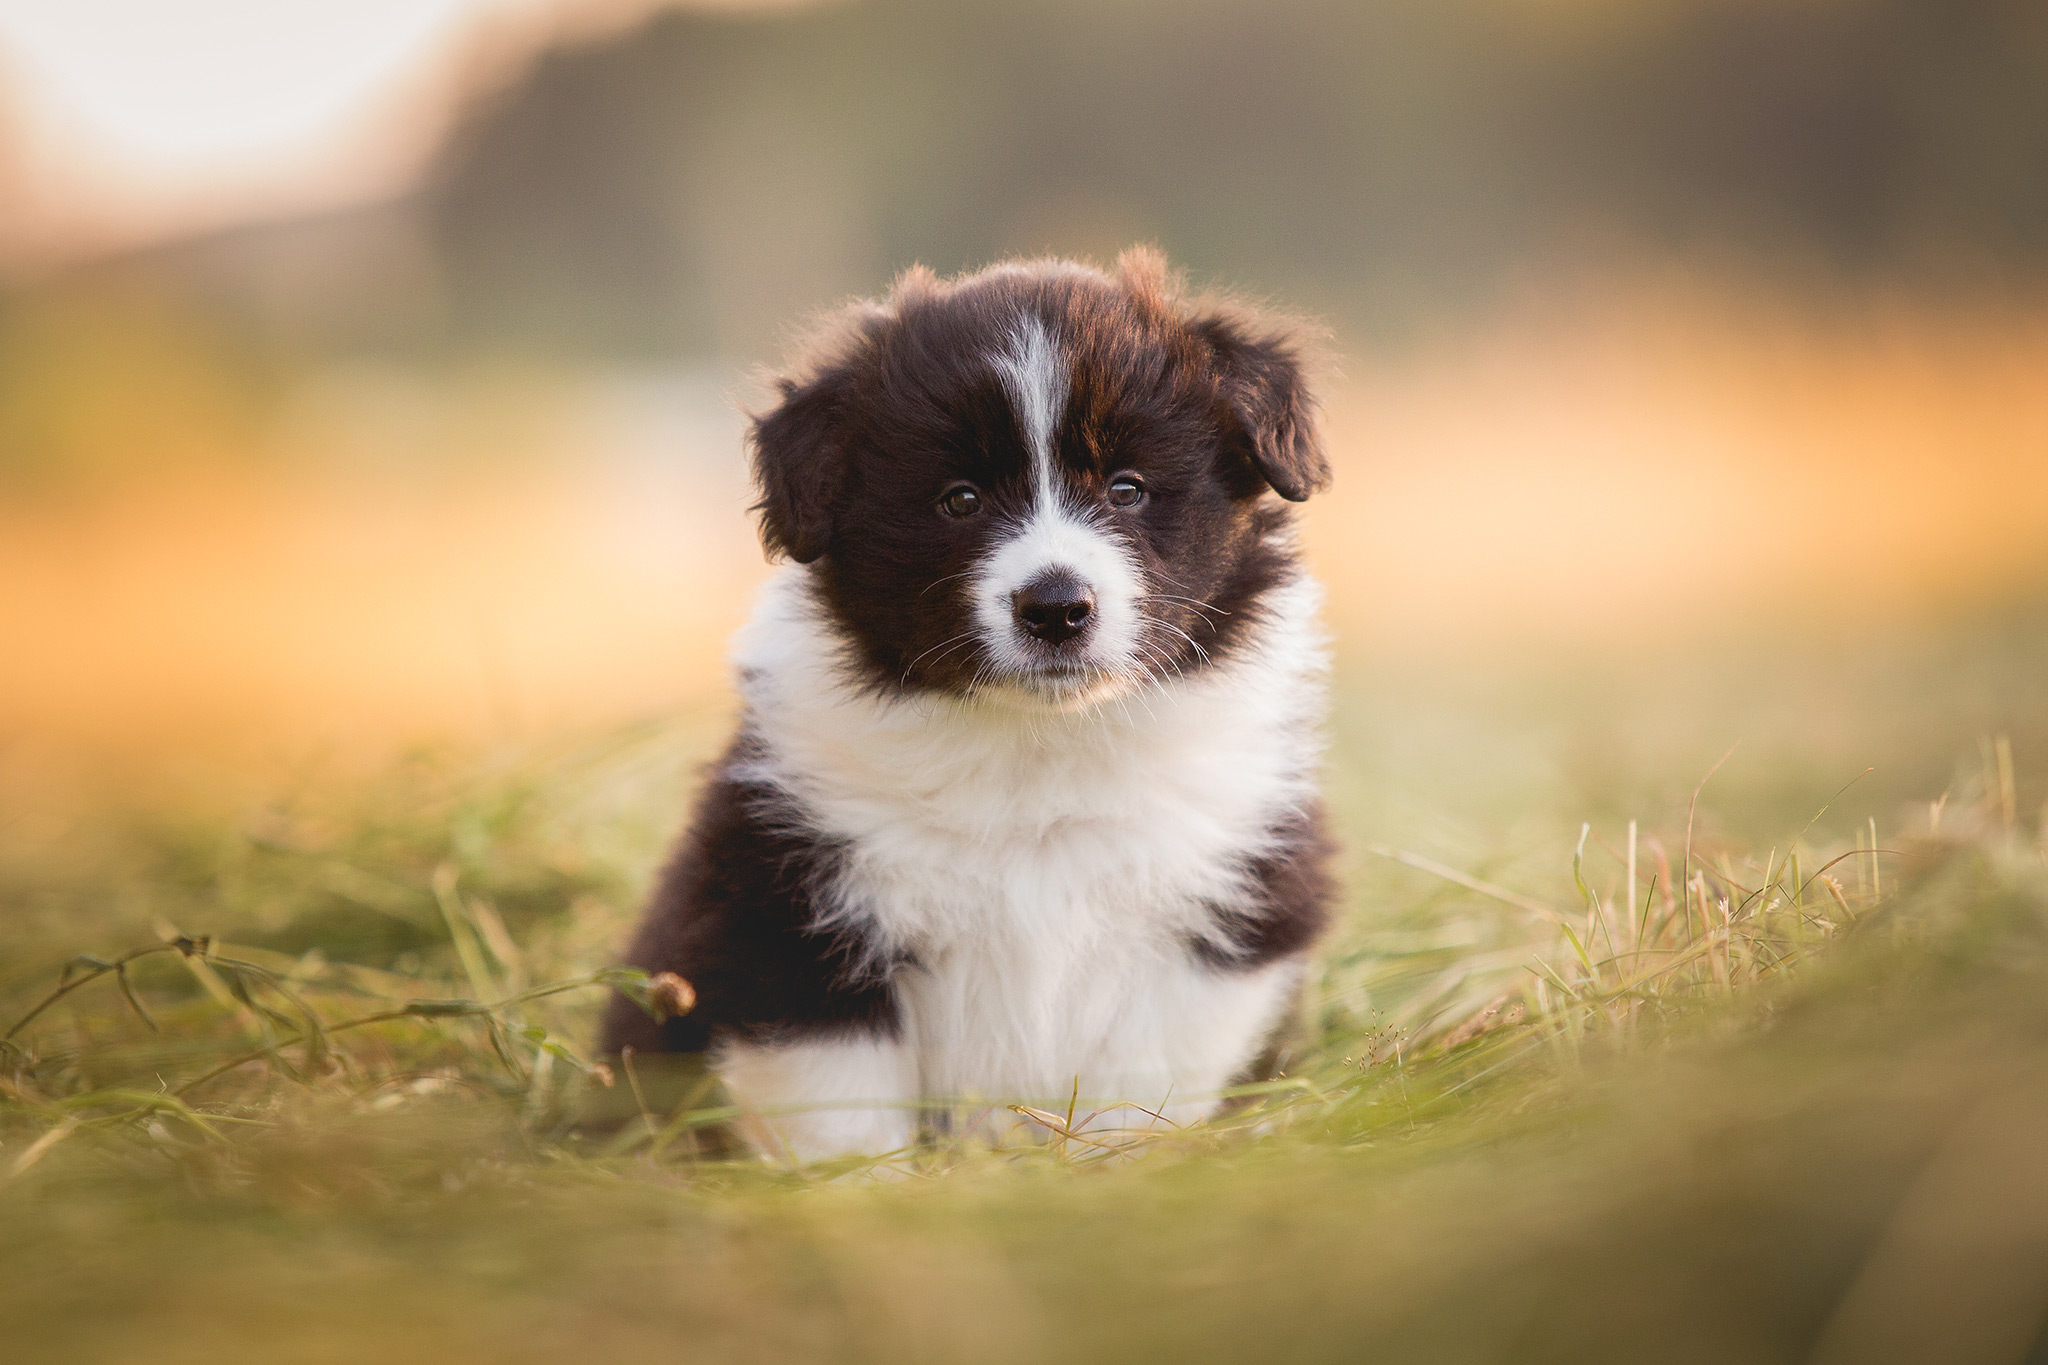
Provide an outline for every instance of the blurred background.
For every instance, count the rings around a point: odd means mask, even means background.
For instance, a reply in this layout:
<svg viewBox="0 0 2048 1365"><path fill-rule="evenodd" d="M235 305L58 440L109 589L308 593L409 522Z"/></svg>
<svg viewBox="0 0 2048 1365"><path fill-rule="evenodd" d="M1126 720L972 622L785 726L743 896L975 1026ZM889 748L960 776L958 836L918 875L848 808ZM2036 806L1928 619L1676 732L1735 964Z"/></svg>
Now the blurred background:
<svg viewBox="0 0 2048 1365"><path fill-rule="evenodd" d="M1014 253L1110 254L1149 239L1194 275L1324 319L1336 370L1326 398L1340 485L1308 518L1350 676L1618 685L1684 716L1686 782L1795 686L1797 730L1847 771L1885 735L1826 736L1842 673L1785 675L1785 659L1884 659L1897 731L1939 692L1959 746L1998 728L2028 753L2037 713L1940 666L1952 627L2011 654L2038 631L2048 581L2048 9L2027 0L1040 0L1035 3L551 0L0 0L0 792L25 811L63 790L385 756L423 738L485 744L723 703L722 643L762 570L747 518L740 431L756 373L806 315L920 262L950 272ZM1702 718L1700 675L1751 679L1739 722ZM1932 797L1945 770L1903 774L1898 793Z"/></svg>

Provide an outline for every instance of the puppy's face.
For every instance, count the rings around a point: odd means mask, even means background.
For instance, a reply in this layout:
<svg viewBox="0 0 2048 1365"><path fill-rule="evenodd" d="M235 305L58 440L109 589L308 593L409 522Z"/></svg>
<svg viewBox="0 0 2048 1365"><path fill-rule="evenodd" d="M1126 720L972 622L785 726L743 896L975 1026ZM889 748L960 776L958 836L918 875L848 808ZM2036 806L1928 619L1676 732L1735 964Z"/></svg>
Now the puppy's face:
<svg viewBox="0 0 2048 1365"><path fill-rule="evenodd" d="M914 274L886 305L866 311L808 379L783 383L784 401L754 426L764 536L771 548L814 566L819 586L872 686L986 695L1052 708L1088 704L1159 678L1201 669L1234 649L1256 618L1260 597L1293 571L1281 507L1267 491L1299 501L1329 479L1292 345L1227 312L1186 310L1168 295L1163 271L1151 257L1126 257L1116 278L1064 265L1004 266L947 286Z"/></svg>

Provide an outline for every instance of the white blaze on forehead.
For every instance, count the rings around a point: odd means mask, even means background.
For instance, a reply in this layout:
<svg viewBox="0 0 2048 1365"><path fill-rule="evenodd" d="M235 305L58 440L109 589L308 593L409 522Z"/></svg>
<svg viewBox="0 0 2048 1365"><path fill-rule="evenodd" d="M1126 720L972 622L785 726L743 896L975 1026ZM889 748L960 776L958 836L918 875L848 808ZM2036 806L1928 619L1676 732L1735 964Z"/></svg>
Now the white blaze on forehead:
<svg viewBox="0 0 2048 1365"><path fill-rule="evenodd" d="M1054 442L1068 396L1067 361L1040 319L1026 314L1012 330L1006 349L991 358L1003 382L1029 447L1038 502L1042 508L1056 498Z"/></svg>
<svg viewBox="0 0 2048 1365"><path fill-rule="evenodd" d="M1068 360L1042 320L1027 313L1012 326L1004 349L989 358L1001 379L1029 451L1035 505L1013 532L996 544L975 575L976 625L992 657L1014 672L1028 672L1037 662L1013 614L1014 594L1048 572L1063 571L1077 577L1095 596L1094 624L1077 661L1110 671L1126 671L1141 651L1140 575L1127 546L1093 514L1064 497L1056 453L1057 434L1069 396Z"/></svg>

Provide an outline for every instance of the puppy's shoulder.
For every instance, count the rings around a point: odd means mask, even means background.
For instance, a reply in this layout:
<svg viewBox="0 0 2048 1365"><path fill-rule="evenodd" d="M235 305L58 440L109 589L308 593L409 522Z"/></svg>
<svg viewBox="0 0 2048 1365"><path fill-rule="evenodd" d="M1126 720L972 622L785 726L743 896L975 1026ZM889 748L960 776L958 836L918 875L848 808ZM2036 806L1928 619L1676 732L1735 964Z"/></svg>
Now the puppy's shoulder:
<svg viewBox="0 0 2048 1365"><path fill-rule="evenodd" d="M844 846L817 831L787 794L763 778L767 755L758 737L743 727L709 775L683 839L662 873L628 961L649 972L674 971L692 982L698 997L692 1014L657 1025L627 1001L615 1001L604 1031L607 1052L630 1044L644 1051L698 1052L730 1038L750 1040L843 1031L890 1031L895 1027L894 1006L873 945L862 942L856 927L821 928L822 911L843 865Z"/></svg>

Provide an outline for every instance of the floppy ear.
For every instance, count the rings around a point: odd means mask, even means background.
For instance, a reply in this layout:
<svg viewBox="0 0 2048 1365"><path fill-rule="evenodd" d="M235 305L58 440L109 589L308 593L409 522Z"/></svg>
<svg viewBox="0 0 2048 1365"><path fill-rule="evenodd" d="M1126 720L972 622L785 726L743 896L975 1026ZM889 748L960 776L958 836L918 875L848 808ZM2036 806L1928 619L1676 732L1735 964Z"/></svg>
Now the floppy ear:
<svg viewBox="0 0 2048 1365"><path fill-rule="evenodd" d="M846 457L839 435L850 378L842 368L832 368L806 383L780 380L781 403L753 419L751 437L762 541L771 555L785 555L799 564L809 564L823 555L831 542L833 513L844 485Z"/></svg>
<svg viewBox="0 0 2048 1365"><path fill-rule="evenodd" d="M1283 498L1298 503L1327 488L1333 476L1317 435L1315 403L1308 390L1297 345L1282 333L1254 332L1243 320L1217 313L1194 323L1197 331L1210 345L1220 374L1219 394L1231 413L1246 455L1268 484Z"/></svg>

